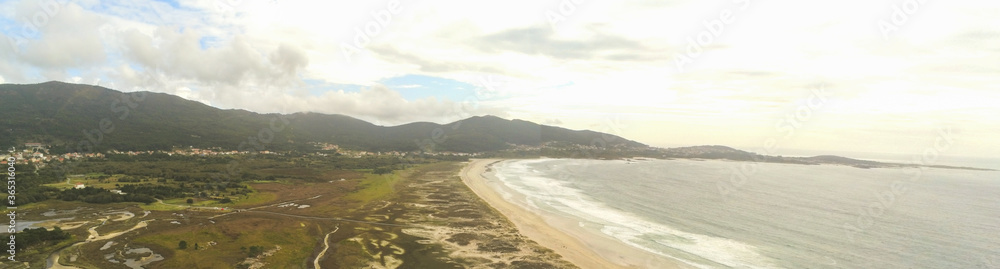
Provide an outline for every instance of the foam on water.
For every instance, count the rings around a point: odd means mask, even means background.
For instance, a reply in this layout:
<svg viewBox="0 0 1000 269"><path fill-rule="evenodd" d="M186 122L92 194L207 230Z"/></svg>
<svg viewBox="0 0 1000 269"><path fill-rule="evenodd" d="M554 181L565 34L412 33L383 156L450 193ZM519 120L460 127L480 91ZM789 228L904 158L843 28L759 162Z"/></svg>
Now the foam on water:
<svg viewBox="0 0 1000 269"><path fill-rule="evenodd" d="M613 209L601 203L588 198L581 190L570 187L568 182L541 176L534 176L541 172L526 166L537 161L506 162L498 167L496 177L507 187L525 196L525 202L532 208L557 212L571 215L582 220L581 227L587 222L597 224L601 232L631 246L656 254L679 260L700 268L709 268L720 265L743 268L770 268L775 267L768 263L768 259L755 251L755 247L732 240L704 235L683 232L661 224L654 223L628 213ZM666 248L689 254L684 257L663 250ZM649 240L655 237L659 240Z"/></svg>
<svg viewBox="0 0 1000 269"><path fill-rule="evenodd" d="M728 179L733 167L745 163L723 161L657 160L628 165L612 161L543 159L533 160L505 161L494 165L494 175L506 190L500 190L504 198L545 215L570 219L582 229L613 238L636 249L675 259L699 268L971 268L983 267L981 260L1000 256L1000 206L1000 172L929 169L918 180L908 181L912 174L903 169L862 169L840 166L815 166L780 164L760 164L760 169L746 184L729 196L720 195L716 182ZM894 198L869 226L857 233L845 229L845 224L856 224L868 208L897 182L903 182L908 191Z"/></svg>

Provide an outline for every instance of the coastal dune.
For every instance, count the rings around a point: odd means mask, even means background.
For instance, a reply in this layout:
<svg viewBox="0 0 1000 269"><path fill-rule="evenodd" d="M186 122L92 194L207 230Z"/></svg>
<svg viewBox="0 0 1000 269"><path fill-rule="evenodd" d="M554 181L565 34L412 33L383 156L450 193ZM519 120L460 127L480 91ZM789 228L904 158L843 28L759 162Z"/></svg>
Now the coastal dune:
<svg viewBox="0 0 1000 269"><path fill-rule="evenodd" d="M473 159L460 173L461 179L472 191L493 208L500 212L516 226L520 233L541 245L554 251L573 264L582 268L647 268L651 267L660 268L681 268L677 262L660 257L652 257L648 255L640 254L641 250L633 249L613 239L582 233L567 232L555 227L547 222L547 218L505 199L491 186L489 181L483 175L491 164L502 161L498 159ZM571 227L571 223L559 223Z"/></svg>

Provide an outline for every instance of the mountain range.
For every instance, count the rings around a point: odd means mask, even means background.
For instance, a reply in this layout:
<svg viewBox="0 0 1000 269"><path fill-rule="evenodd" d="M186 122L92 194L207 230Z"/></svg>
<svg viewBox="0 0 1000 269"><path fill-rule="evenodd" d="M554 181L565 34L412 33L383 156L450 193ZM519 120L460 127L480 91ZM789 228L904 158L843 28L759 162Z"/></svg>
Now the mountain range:
<svg viewBox="0 0 1000 269"><path fill-rule="evenodd" d="M381 126L348 116L315 113L265 114L236 109L221 109L169 94L149 92L123 92L98 86L51 81L37 84L0 84L0 147L7 149L33 143L46 144L50 153L165 150L188 147L246 151L316 151L335 145L341 149L377 152L402 151L481 153L511 149L520 152L518 156L580 156L572 154L593 146L600 146L614 151L601 150L607 154L590 156L594 158L618 158L632 156L664 158L713 159L777 163L846 165L861 168L896 167L912 167L921 165L876 162L829 155L806 157L769 156L718 145L709 145L673 148L655 148L614 135L586 130L573 130L518 120L509 120L493 116L477 116L445 124L418 122L394 126ZM989 170L976 168L933 165L929 167ZM548 150L530 150L544 145Z"/></svg>
<svg viewBox="0 0 1000 269"><path fill-rule="evenodd" d="M0 84L0 108L4 115L0 120L0 146L8 148L29 143L43 143L58 152L72 152L116 150L167 150L178 147L219 148L227 150L272 150L315 149L320 144L333 144L345 149L371 151L445 151L469 153L500 150L521 146L538 146L549 143L577 145L589 145L596 139L605 139L608 147L645 148L644 144L608 134L585 130L573 130L518 120L508 120L493 116L477 116L446 124L418 122L394 126L380 126L348 116L313 113L265 114L236 109L221 109L169 94L149 92L123 92L98 86L66 83L53 81L37 84Z"/></svg>

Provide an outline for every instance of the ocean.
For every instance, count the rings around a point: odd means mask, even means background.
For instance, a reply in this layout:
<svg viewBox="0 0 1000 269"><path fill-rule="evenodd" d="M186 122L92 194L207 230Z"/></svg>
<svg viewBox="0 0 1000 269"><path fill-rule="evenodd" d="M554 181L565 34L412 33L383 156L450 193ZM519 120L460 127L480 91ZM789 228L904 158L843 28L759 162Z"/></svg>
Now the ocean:
<svg viewBox="0 0 1000 269"><path fill-rule="evenodd" d="M944 169L892 168L863 169L836 165L804 165L706 160L645 160L630 162L621 160L538 159L534 160L509 160L494 164L490 177L503 184L498 190L505 198L530 210L571 221L578 226L556 227L562 229L581 229L598 236L612 237L622 243L623 251L641 251L678 260L696 268L1000 268L1000 172ZM649 268L656 268L657 264L639 264Z"/></svg>

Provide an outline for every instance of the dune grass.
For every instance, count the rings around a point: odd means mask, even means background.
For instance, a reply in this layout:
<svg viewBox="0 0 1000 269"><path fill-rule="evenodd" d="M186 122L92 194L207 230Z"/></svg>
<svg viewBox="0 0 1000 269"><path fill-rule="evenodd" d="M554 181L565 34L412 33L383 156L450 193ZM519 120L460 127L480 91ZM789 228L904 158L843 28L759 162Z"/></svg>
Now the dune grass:
<svg viewBox="0 0 1000 269"><path fill-rule="evenodd" d="M205 225L187 224L152 235L136 238L135 243L157 245L170 250L171 258L157 265L162 268L232 268L249 256L241 247L261 246L266 250L275 250L277 245L282 248L273 255L262 259L266 264L265 268L296 268L312 253L313 247L318 239L310 233L311 225L306 225L300 220L287 219L283 220L241 219L222 222L214 225ZM187 242L187 249L179 249L178 245L181 240ZM216 245L212 246L208 243L215 241ZM195 244L199 245L198 250L194 249Z"/></svg>
<svg viewBox="0 0 1000 269"><path fill-rule="evenodd" d="M400 171L394 171L393 173L381 175L371 174L366 174L359 184L360 190L357 191L346 196L346 198L356 200L363 203L367 203L373 200L382 198L393 193L394 192L395 184L399 182L401 177Z"/></svg>

